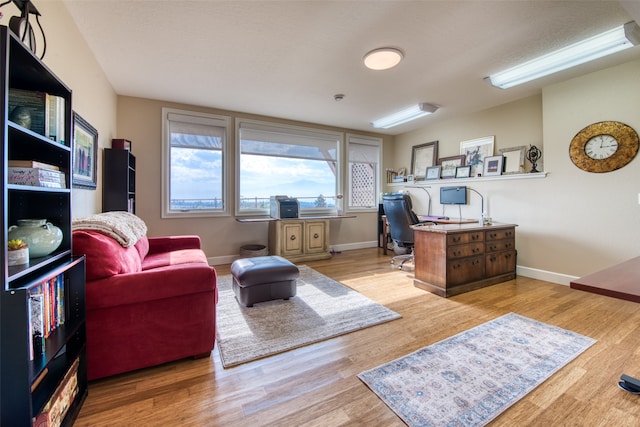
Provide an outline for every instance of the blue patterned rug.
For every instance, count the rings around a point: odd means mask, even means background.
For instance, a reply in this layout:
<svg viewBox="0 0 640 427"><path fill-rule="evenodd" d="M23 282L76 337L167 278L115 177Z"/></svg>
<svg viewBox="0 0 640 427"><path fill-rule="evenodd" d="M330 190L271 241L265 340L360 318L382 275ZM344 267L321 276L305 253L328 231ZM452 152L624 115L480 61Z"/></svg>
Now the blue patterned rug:
<svg viewBox="0 0 640 427"><path fill-rule="evenodd" d="M596 342L588 337L515 314L511 313L424 348L413 353L358 375L361 380L373 391L409 426L484 426Z"/></svg>

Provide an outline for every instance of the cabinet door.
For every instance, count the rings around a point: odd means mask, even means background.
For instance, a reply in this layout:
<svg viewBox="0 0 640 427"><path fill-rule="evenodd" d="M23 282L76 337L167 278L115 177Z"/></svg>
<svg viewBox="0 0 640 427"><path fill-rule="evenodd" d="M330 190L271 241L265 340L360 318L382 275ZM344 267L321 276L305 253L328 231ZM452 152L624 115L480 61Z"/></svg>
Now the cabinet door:
<svg viewBox="0 0 640 427"><path fill-rule="evenodd" d="M282 255L286 257L290 255L298 255L303 253L303 222L282 222Z"/></svg>
<svg viewBox="0 0 640 427"><path fill-rule="evenodd" d="M326 243L325 234L327 229L325 222L315 222L307 221L305 228L305 253L311 253L326 252Z"/></svg>
<svg viewBox="0 0 640 427"><path fill-rule="evenodd" d="M512 250L510 251L506 251L488 254L486 256L486 276L489 277L515 272L516 262L516 252Z"/></svg>
<svg viewBox="0 0 640 427"><path fill-rule="evenodd" d="M447 286L453 286L475 281L480 280L484 277L484 264L482 255L477 257L473 257L450 260L447 264Z"/></svg>

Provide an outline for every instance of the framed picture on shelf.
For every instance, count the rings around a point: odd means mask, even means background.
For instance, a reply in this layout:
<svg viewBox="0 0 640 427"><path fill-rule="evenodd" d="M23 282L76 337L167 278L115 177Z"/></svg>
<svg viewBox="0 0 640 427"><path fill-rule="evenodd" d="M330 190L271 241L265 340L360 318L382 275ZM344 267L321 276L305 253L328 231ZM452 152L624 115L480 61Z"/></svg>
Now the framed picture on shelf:
<svg viewBox="0 0 640 427"><path fill-rule="evenodd" d="M484 168L483 172L484 176L498 176L502 174L504 162L504 158L501 154L497 156L489 156L484 159Z"/></svg>
<svg viewBox="0 0 640 427"><path fill-rule="evenodd" d="M514 146L516 147L505 148L497 150L504 156L504 167L503 174L512 174L523 173L525 169L525 160L526 146Z"/></svg>
<svg viewBox="0 0 640 427"><path fill-rule="evenodd" d="M442 179L451 178L455 178L456 172L456 167L465 165L465 155L459 155L453 156L445 157L438 159L438 163L441 167L441 172L440 174Z"/></svg>
<svg viewBox="0 0 640 427"><path fill-rule="evenodd" d="M463 166L457 166L456 171L455 178L466 178L470 177L470 175L472 167L469 165L465 165Z"/></svg>
<svg viewBox="0 0 640 427"><path fill-rule="evenodd" d="M460 145L460 154L465 156L465 165L471 166L470 176L474 177L483 173L484 167L484 158L486 157L493 156L494 152L494 136L489 136L471 140L462 141Z"/></svg>
<svg viewBox="0 0 640 427"><path fill-rule="evenodd" d="M412 151L411 168L411 172L415 177L417 181L425 178L425 176L418 174L424 173L427 167L434 166L436 163L438 152L438 141L432 141L424 144L413 146Z"/></svg>
<svg viewBox="0 0 640 427"><path fill-rule="evenodd" d="M429 166L431 167L427 167L425 179L428 180L433 180L440 179L441 167L442 166Z"/></svg>
<svg viewBox="0 0 640 427"><path fill-rule="evenodd" d="M97 163L98 133L96 129L92 126L77 113L73 111L73 162L72 185L76 187L92 189L96 189L97 185Z"/></svg>

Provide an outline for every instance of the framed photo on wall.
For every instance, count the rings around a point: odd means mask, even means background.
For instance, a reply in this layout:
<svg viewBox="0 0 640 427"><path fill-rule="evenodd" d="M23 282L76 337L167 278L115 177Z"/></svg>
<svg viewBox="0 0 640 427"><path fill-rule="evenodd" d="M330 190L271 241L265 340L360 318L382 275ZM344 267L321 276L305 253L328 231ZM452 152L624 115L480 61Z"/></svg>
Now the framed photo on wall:
<svg viewBox="0 0 640 427"><path fill-rule="evenodd" d="M424 144L413 146L412 150L411 169L411 174L413 174L416 180L421 180L425 178L424 174L427 167L434 166L438 157L438 141L432 141Z"/></svg>
<svg viewBox="0 0 640 427"><path fill-rule="evenodd" d="M503 174L510 174L523 173L525 169L525 158L526 146L517 146L515 147L505 148L497 150L504 156L504 167Z"/></svg>
<svg viewBox="0 0 640 427"><path fill-rule="evenodd" d="M429 166L431 167L427 167L425 179L428 180L435 180L440 179L441 167L442 166Z"/></svg>
<svg viewBox="0 0 640 427"><path fill-rule="evenodd" d="M464 166L460 166L456 168L456 171L455 178L466 178L470 177L471 167L470 165L466 165Z"/></svg>
<svg viewBox="0 0 640 427"><path fill-rule="evenodd" d="M448 178L455 178L456 174L456 168L465 164L465 155L458 155L456 156L452 156L440 158L438 159L438 163L441 167L441 178L445 179Z"/></svg>
<svg viewBox="0 0 640 427"><path fill-rule="evenodd" d="M465 156L465 165L471 166L470 176L475 177L483 173L484 167L484 158L486 157L493 156L494 152L494 136L485 137L471 140L462 141L460 147L460 154Z"/></svg>
<svg viewBox="0 0 640 427"><path fill-rule="evenodd" d="M77 113L73 111L73 134L72 138L73 144L73 159L72 186L77 187L91 189L96 189L97 185L97 163L98 133L96 129L92 126Z"/></svg>
<svg viewBox="0 0 640 427"><path fill-rule="evenodd" d="M483 176L498 176L502 174L504 162L504 158L501 154L497 156L489 156L484 159L484 165Z"/></svg>

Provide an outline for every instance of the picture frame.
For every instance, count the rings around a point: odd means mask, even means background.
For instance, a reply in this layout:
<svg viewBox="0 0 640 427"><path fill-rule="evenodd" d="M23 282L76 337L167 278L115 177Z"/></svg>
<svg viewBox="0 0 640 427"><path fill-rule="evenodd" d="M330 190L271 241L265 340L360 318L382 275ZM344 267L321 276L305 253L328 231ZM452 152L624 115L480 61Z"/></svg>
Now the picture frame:
<svg viewBox="0 0 640 427"><path fill-rule="evenodd" d="M457 166L456 171L455 178L466 178L470 177L471 169L472 171L472 166L470 165L466 165L462 166Z"/></svg>
<svg viewBox="0 0 640 427"><path fill-rule="evenodd" d="M505 148L497 150L504 156L504 167L503 174L513 174L524 173L525 169L525 162L526 146L516 146L514 147Z"/></svg>
<svg viewBox="0 0 640 427"><path fill-rule="evenodd" d="M438 163L441 167L440 177L443 179L455 178L456 172L456 168L465 164L465 155L457 155L455 156L444 157L438 159Z"/></svg>
<svg viewBox="0 0 640 427"><path fill-rule="evenodd" d="M438 155L438 141L430 142L418 145L412 147L411 172L415 177L417 181L425 178L425 176L419 173L426 173L426 167L435 166Z"/></svg>
<svg viewBox="0 0 640 427"><path fill-rule="evenodd" d="M470 140L462 141L460 145L460 154L465 156L465 165L471 166L470 176L474 177L484 172L484 157L494 156L494 135L480 138Z"/></svg>
<svg viewBox="0 0 640 427"><path fill-rule="evenodd" d="M91 189L95 190L97 186L97 164L98 134L97 130L78 114L74 110L73 115L73 134L72 138L73 156L72 186L82 188Z"/></svg>
<svg viewBox="0 0 640 427"><path fill-rule="evenodd" d="M504 164L504 158L501 154L496 156L485 157L484 162L483 176L497 176L502 175L503 168Z"/></svg>
<svg viewBox="0 0 640 427"><path fill-rule="evenodd" d="M428 180L435 180L440 179L440 176L442 167L438 165L439 166L433 166L427 167L425 175L425 179Z"/></svg>

